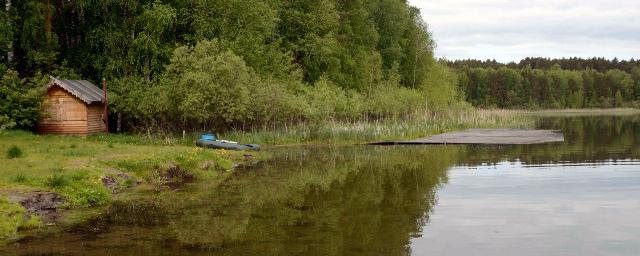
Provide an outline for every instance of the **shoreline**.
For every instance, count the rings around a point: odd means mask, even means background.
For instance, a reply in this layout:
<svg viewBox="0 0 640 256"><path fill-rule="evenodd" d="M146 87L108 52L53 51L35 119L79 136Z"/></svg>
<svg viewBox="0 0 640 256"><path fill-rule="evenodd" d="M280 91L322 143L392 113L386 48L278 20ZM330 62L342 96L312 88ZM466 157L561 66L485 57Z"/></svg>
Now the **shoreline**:
<svg viewBox="0 0 640 256"><path fill-rule="evenodd" d="M18 240L22 234L31 234L66 228L86 221L93 216L99 215L115 201L140 193L169 193L180 190L185 184L198 183L221 183L233 173L236 167L253 164L269 158L269 154L264 152L242 152L219 150L208 150L186 145L190 138L180 140L174 139L171 144L164 144L169 140L151 139L133 135L100 136L87 138L71 137L41 136L19 131L0 132L0 148L3 154L11 145L18 145L26 152L23 157L9 160L3 157L0 162L4 167L0 181L0 202L3 206L18 207L13 214L20 213L30 217L26 220L7 220L7 216L0 216L2 223L14 222L14 231L0 235L0 244ZM314 137L306 131L290 128L288 133L281 131L262 131L231 135L223 133L221 137L241 141L259 142L268 148L319 147L362 145L370 141L393 138L406 139L429 136L441 133L469 128L532 128L534 117L559 116L614 115L631 115L640 114L639 109L576 109L554 110L509 110L495 109L474 111L447 116L443 115L410 120L390 120L374 122L329 122L318 129L320 137ZM53 228L47 226L46 216L39 216L37 211L24 209L24 203L15 200L15 194L35 195L48 193L65 197L65 202L58 202L53 211L64 208L62 217L53 221ZM98 198L91 199L92 192L99 193ZM13 195L14 201L2 199Z"/></svg>
<svg viewBox="0 0 640 256"><path fill-rule="evenodd" d="M5 131L0 133L0 192L0 206L4 209L0 213L0 244L18 240L25 234L43 231L59 225L66 227L87 219L82 212L88 212L109 206L118 198L144 191L153 192L176 191L189 184L200 182L215 183L219 179L224 179L239 166L250 165L268 158L268 152L242 152L202 149L194 146L172 145L136 145L105 140L101 141L78 137L41 136L21 131ZM4 154L14 147L20 149L20 156L10 159Z"/></svg>

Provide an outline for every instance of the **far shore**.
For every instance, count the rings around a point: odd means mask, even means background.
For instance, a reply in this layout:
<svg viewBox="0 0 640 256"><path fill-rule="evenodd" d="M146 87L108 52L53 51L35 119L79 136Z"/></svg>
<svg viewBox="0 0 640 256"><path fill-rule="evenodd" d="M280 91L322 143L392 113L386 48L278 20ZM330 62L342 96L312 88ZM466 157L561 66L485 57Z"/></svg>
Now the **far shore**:
<svg viewBox="0 0 640 256"><path fill-rule="evenodd" d="M537 110L515 109L511 110L499 109L494 109L478 110L483 111L496 113L515 114L527 114L539 116L556 116L560 115L583 116L608 115L635 115L640 114L640 109L634 108L583 108L579 109L547 109Z"/></svg>

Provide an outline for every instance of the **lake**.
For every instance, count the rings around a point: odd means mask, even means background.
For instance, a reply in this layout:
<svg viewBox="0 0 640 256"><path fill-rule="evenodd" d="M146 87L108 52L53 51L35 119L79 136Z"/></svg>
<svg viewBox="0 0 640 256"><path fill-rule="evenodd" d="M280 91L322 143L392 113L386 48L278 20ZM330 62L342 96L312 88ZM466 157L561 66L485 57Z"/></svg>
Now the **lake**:
<svg viewBox="0 0 640 256"><path fill-rule="evenodd" d="M67 231L32 237L0 250L0 254L17 255L364 255L640 255L640 116L583 116L579 117L545 117L537 121L539 128L563 130L565 143L517 146L454 146L450 145L408 146L365 146L273 149L273 159L238 171L221 184L195 184L179 192L143 194L118 201L99 218Z"/></svg>

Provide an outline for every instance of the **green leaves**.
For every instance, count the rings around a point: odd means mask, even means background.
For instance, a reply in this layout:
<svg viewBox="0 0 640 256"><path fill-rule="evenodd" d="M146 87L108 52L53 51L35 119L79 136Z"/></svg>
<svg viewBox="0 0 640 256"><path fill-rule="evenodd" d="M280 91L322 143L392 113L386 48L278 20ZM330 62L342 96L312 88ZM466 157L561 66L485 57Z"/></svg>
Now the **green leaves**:
<svg viewBox="0 0 640 256"><path fill-rule="evenodd" d="M519 108L530 107L554 108L613 107L621 107L629 105L638 100L635 94L635 83L632 75L617 69L612 69L603 73L590 69L580 71L576 70L564 70L558 64L546 69L532 69L528 67L519 70L514 68L501 67L497 68L460 68L460 86L466 92L468 101L479 107Z"/></svg>
<svg viewBox="0 0 640 256"><path fill-rule="evenodd" d="M11 84L29 84L28 89L5 89L0 96L10 100L0 103L0 127L31 127L37 119L38 100L32 83L22 83L18 77L30 77L41 72L58 74L64 78L80 78L96 82L106 77L110 83L113 114L129 129L190 130L214 128L223 129L281 125L298 122L315 122L333 119L358 119L373 116L380 118L403 116L429 109L447 109L458 95L450 72L440 68L433 57L434 42L418 10L402 0L365 1L311 0L288 1L278 0L138 0L87 0L53 1L26 0L15 3L15 29L0 26L0 44L6 38L16 42L16 68L20 75L13 76ZM9 16L0 16L0 23Z"/></svg>
<svg viewBox="0 0 640 256"><path fill-rule="evenodd" d="M40 117L40 111L44 92L41 88L45 84L42 77L28 80L24 82L19 78L17 72L8 69L0 81L0 128L6 129L15 127L20 128L31 128Z"/></svg>
<svg viewBox="0 0 640 256"><path fill-rule="evenodd" d="M176 50L171 64L167 69L168 74L163 80L164 87L169 93L169 102L175 103L175 114L185 123L192 122L202 124L211 120L215 120L227 123L245 119L247 115L247 109L249 100L249 88L255 83L253 71L247 67L242 59L229 50L223 52L217 41L202 41L194 47L181 47Z"/></svg>

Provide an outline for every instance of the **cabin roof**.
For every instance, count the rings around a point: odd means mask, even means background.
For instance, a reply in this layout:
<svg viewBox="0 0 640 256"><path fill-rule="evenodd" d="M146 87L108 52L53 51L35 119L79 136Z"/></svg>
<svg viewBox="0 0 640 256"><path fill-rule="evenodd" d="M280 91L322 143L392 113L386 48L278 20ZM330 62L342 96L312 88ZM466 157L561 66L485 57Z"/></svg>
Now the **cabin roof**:
<svg viewBox="0 0 640 256"><path fill-rule="evenodd" d="M47 87L48 89L56 85L60 87L71 94L75 96L87 104L100 103L104 102L104 98L103 91L95 85L88 81L84 80L64 80L51 77L52 80Z"/></svg>

